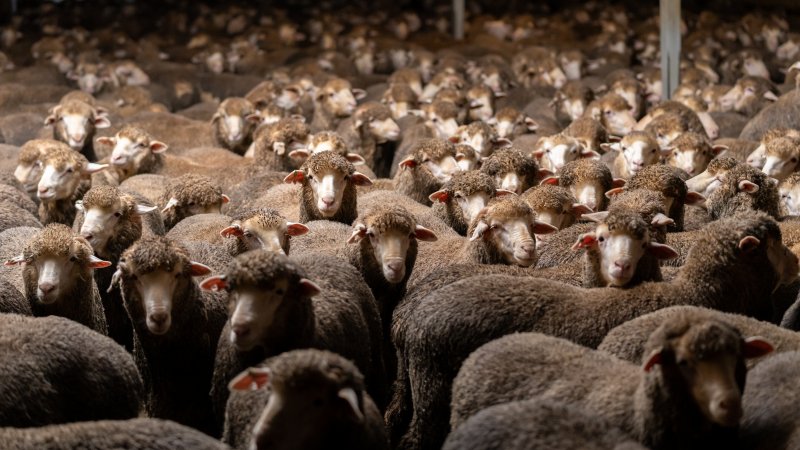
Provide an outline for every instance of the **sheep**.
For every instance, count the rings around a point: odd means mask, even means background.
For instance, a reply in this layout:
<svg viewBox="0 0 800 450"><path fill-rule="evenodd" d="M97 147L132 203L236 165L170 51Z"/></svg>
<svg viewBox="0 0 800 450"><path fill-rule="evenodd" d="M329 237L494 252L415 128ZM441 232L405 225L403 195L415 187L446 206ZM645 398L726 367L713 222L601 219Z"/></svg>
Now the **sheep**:
<svg viewBox="0 0 800 450"><path fill-rule="evenodd" d="M615 188L605 194L612 196L623 190L645 189L659 192L663 195L664 205L667 215L675 222L667 227L669 231L682 231L684 227L684 214L686 205L693 205L701 203L704 199L701 195L687 189L686 182L677 175L672 167L659 164L648 166L641 170L627 182L624 188Z"/></svg>
<svg viewBox="0 0 800 450"><path fill-rule="evenodd" d="M539 127L535 120L527 116L515 108L511 107L506 107L496 112L494 116L487 122L495 129L499 138L503 138L511 140L523 134L536 132Z"/></svg>
<svg viewBox="0 0 800 450"><path fill-rule="evenodd" d="M597 152L598 154L602 152L601 144L609 142L610 137L604 125L598 121L589 117L581 117L572 121L567 128L563 130L562 134L576 138L582 144L583 148L589 151Z"/></svg>
<svg viewBox="0 0 800 450"><path fill-rule="evenodd" d="M477 169L481 166L480 156L472 146L464 144L458 144L455 146L456 152L456 159L458 166L461 171L468 171Z"/></svg>
<svg viewBox="0 0 800 450"><path fill-rule="evenodd" d="M744 409L739 438L744 447L757 449L790 449L798 446L797 415L794 408L794 394L798 388L795 375L800 359L800 352L793 351L776 355L767 359L751 370L748 374L745 392L742 401Z"/></svg>
<svg viewBox="0 0 800 450"><path fill-rule="evenodd" d="M106 168L108 165L89 162L82 154L70 149L58 147L53 147L45 155L41 155L42 175L38 185L37 195L41 202L39 206L39 219L43 224L56 223L72 225L76 214L75 204L90 187L91 183L88 179L90 175Z"/></svg>
<svg viewBox="0 0 800 450"><path fill-rule="evenodd" d="M541 168L556 173L568 162L583 158L590 158L599 157L598 153L589 150L583 147L581 143L575 138L561 133L554 135L541 138L538 142L535 149L531 152L531 156L537 159Z"/></svg>
<svg viewBox="0 0 800 450"><path fill-rule="evenodd" d="M617 94L609 93L591 102L586 108L583 117L591 118L601 123L611 134L623 136L631 132L636 124L636 121L631 111L631 107L623 97Z"/></svg>
<svg viewBox="0 0 800 450"><path fill-rule="evenodd" d="M613 176L618 178L629 179L635 175L644 168L651 165L658 164L663 156L667 155L672 151L661 150L657 141L648 133L639 131L635 131L626 135L620 142L611 144L602 144L601 147L609 152L601 159L608 164L612 172Z"/></svg>
<svg viewBox="0 0 800 450"><path fill-rule="evenodd" d="M773 324L737 314L723 312L701 307L689 306L672 306L641 316L617 326L608 333L597 349L638 365L645 356L643 348L648 336L662 324L676 317L691 316L700 319L714 320L728 324L736 328L746 335L759 336L769 341L775 349L775 353L800 350L800 339L795 332ZM770 358L758 358L748 361L748 368L760 363Z"/></svg>
<svg viewBox="0 0 800 450"><path fill-rule="evenodd" d="M74 150L80 152L90 161L97 161L93 145L93 140L96 129L110 128L111 124L107 117L98 113L96 109L90 105L81 101L69 100L55 106L45 120L44 125L53 125L53 139L66 143Z"/></svg>
<svg viewBox="0 0 800 450"><path fill-rule="evenodd" d="M203 289L226 292L230 299L230 315L220 336L214 367L211 392L212 402L217 421L221 424L228 395L227 385L237 374L269 357L289 350L312 347L331 350L354 361L366 377L368 389L379 404L383 401L383 367L380 345L380 317L370 291L356 269L336 258L309 253L290 260L286 256L264 250L252 250L236 257L223 275L212 276L202 282Z"/></svg>
<svg viewBox="0 0 800 450"><path fill-rule="evenodd" d="M16 227L30 227L41 228L42 225L36 216L32 214L27 210L7 201L0 201L0 231Z"/></svg>
<svg viewBox="0 0 800 450"><path fill-rule="evenodd" d="M780 284L787 284L797 279L797 260L780 241L780 230L774 220L761 213L750 213L710 223L690 252L689 258L675 279L669 282L649 282L624 290L612 289L586 290L543 279L510 277L502 275L478 276L451 284L428 295L407 318L404 342L395 346L404 348L410 388L413 393L413 416L401 443L410 446L434 447L444 440L450 384L456 369L472 350L497 337L517 331L537 331L569 339L581 345L596 347L611 328L635 317L675 304L689 304L716 308L725 311L760 315L755 299L766 297ZM449 356L431 359L432 354ZM419 446L419 439L427 442Z"/></svg>
<svg viewBox="0 0 800 450"><path fill-rule="evenodd" d="M4 203L24 210L34 216L38 215L38 205L29 197L24 193L16 178L11 179L15 185L5 184L0 179L0 203Z"/></svg>
<svg viewBox="0 0 800 450"><path fill-rule="evenodd" d="M395 120L399 120L409 114L409 111L414 109L417 105L417 93L412 89L410 84L396 82L398 83L390 83L389 87L384 93L380 101L387 105L390 109Z"/></svg>
<svg viewBox="0 0 800 450"><path fill-rule="evenodd" d="M0 278L0 313L9 313L32 316L33 314L29 303L23 294L12 284L4 278Z"/></svg>
<svg viewBox="0 0 800 450"><path fill-rule="evenodd" d="M0 357L4 383L0 387L0 397L3 401L0 411L0 424L5 427L32 427L71 422L108 419L130 419L139 416L142 409L143 384L132 357L113 341L74 321L55 316L35 318L14 314L0 314Z"/></svg>
<svg viewBox="0 0 800 450"><path fill-rule="evenodd" d="M113 265L117 264L123 252L142 236L164 235L163 221L155 206L137 196L122 192L117 188L109 186L97 186L89 190L80 203L78 215L73 226L74 230L91 245L96 255L108 261ZM103 288L100 292L110 337L131 351L133 347L132 327L119 291L106 292ZM94 271L95 281L99 287L104 288L110 284L114 269L104 268Z"/></svg>
<svg viewBox="0 0 800 450"><path fill-rule="evenodd" d="M216 142L219 146L241 155L245 153L251 143L253 123L247 118L255 112L255 108L253 104L245 98L237 97L230 97L221 102L217 110L212 117L211 121L213 128L213 135Z"/></svg>
<svg viewBox="0 0 800 450"><path fill-rule="evenodd" d="M494 178L495 184L499 189L503 189L517 194L521 194L530 188L536 185L538 179L543 172L540 172L538 166L533 158L525 156L520 149L512 147L507 149L502 149L495 151L492 155L482 160L480 171Z"/></svg>
<svg viewBox="0 0 800 450"><path fill-rule="evenodd" d="M757 169L745 164L740 164L729 170L724 176L718 188L712 192L706 201L706 206L712 219L727 217L742 211L752 210L763 211L776 218L780 217L780 199L776 182Z"/></svg>
<svg viewBox="0 0 800 450"><path fill-rule="evenodd" d="M211 213L219 213L223 204L229 202L230 198L222 193L222 189L210 177L194 174L186 174L169 181L159 203L164 205L162 211L165 229L170 229L183 219L194 214Z"/></svg>
<svg viewBox="0 0 800 450"><path fill-rule="evenodd" d="M764 151L765 161L762 170L765 174L778 180L782 181L799 168L798 163L800 160L800 140L788 136L775 138L768 141L764 144Z"/></svg>
<svg viewBox="0 0 800 450"><path fill-rule="evenodd" d="M351 117L342 121L336 130L342 137L346 144L348 150L353 151L363 157L366 165L370 167L385 166L391 162L392 156L383 154L381 145L389 141L396 141L400 134L400 129L391 116L391 112L387 106L376 102L367 102L357 107Z"/></svg>
<svg viewBox="0 0 800 450"><path fill-rule="evenodd" d="M192 278L210 274L211 268L190 260L186 247L163 236L149 236L142 238L126 250L120 258L109 289L118 285L134 330L134 356L143 376L147 390L146 407L149 417L168 419L191 426L212 435L218 435L218 428L213 419L209 392L217 341L225 321L225 308L219 296L204 292Z"/></svg>
<svg viewBox="0 0 800 450"><path fill-rule="evenodd" d="M487 174L476 171L456 173L450 180L443 184L441 189L431 194L429 198L434 203L433 212L442 220L450 226L460 235L465 235L470 224L491 199L497 196L508 195L512 192L495 188L494 180Z"/></svg>
<svg viewBox="0 0 800 450"><path fill-rule="evenodd" d="M153 204L158 204L163 196L169 179L166 176L153 174L140 174L131 177L120 183L119 188L125 192L134 192L141 195Z"/></svg>
<svg viewBox="0 0 800 450"><path fill-rule="evenodd" d="M224 440L235 448L257 448L287 445L311 449L319 449L331 447L368 450L389 448L385 427L380 412L371 398L365 391L363 377L355 365L337 354L321 350L308 349L287 352L266 361L266 366L249 368L230 381L230 389L236 391L228 401ZM317 399L324 401L324 407L320 410Z"/></svg>
<svg viewBox="0 0 800 450"><path fill-rule="evenodd" d="M800 131L793 129L782 127L776 127L770 129L765 132L755 147L751 149L746 156L746 163L760 169L763 168L766 162L766 145L772 140L780 138L789 138L796 141L800 138ZM791 154L791 150L778 148L774 149L783 151L772 152L779 160L783 160L781 153L785 154ZM744 141L748 143L753 141Z"/></svg>
<svg viewBox="0 0 800 450"><path fill-rule="evenodd" d="M605 420L573 406L546 399L537 399L509 402L488 407L473 415L449 435L443 447L444 450L475 450L492 448L514 450L534 448L586 449L603 450L622 449L643 450L644 448Z"/></svg>
<svg viewBox="0 0 800 450"><path fill-rule="evenodd" d="M777 90L771 81L762 77L754 76L745 76L738 79L733 87L724 95L719 100L723 110L731 110L743 114L748 117L752 117L767 105L778 100Z"/></svg>
<svg viewBox="0 0 800 450"><path fill-rule="evenodd" d="M186 173L188 169L199 167L195 164L175 157L170 157L164 154L168 148L167 144L153 138L151 134L138 126L126 125L112 137L101 137L97 139L97 143L113 147L109 160L114 184L120 184L129 178L138 174L163 174L173 176L179 176Z"/></svg>
<svg viewBox="0 0 800 450"><path fill-rule="evenodd" d="M713 159L722 152L728 150L727 146L716 144L712 145L705 136L698 133L690 132L685 132L679 136L669 144L672 151L666 156L666 163L671 166L682 169L692 177L704 171L712 159Z"/></svg>
<svg viewBox="0 0 800 450"><path fill-rule="evenodd" d="M577 202L577 201L568 189L562 187L546 184L530 188L520 196L533 210L536 214L538 220L551 225L559 230L571 226L584 214L593 212L590 208Z"/></svg>
<svg viewBox="0 0 800 450"><path fill-rule="evenodd" d="M556 184L569 189L578 201L595 211L602 211L607 208L608 200L604 193L614 188L624 186L625 180L613 177L609 168L601 162L593 159L584 158L566 163L558 176L551 176L542 180L542 184Z"/></svg>
<svg viewBox="0 0 800 450"><path fill-rule="evenodd" d="M252 148L254 161L258 166L263 166L271 170L284 171L290 171L297 168L289 157L291 151L307 147L310 131L309 126L303 121L290 117L284 118L273 124L260 127L254 131Z"/></svg>
<svg viewBox="0 0 800 450"><path fill-rule="evenodd" d="M690 191L698 192L706 198L710 196L712 192L718 188L723 178L727 172L739 163L733 158L725 156L720 156L711 160L705 170L686 181L687 187Z"/></svg>
<svg viewBox="0 0 800 450"><path fill-rule="evenodd" d="M367 94L363 90L351 88L350 82L341 78L332 78L317 90L314 96L314 116L310 125L311 132L316 132L326 130L336 130L342 119L351 116L354 112L356 108L357 100L364 98Z"/></svg>
<svg viewBox="0 0 800 450"><path fill-rule="evenodd" d="M781 182L779 186L780 203L781 211L781 216L796 216L800 215L800 190L798 190L800 178L800 172L795 172Z"/></svg>
<svg viewBox="0 0 800 450"><path fill-rule="evenodd" d="M31 198L36 198L37 187L42 174L41 155L47 152L49 148L56 147L66 148L66 144L59 141L47 139L36 139L26 142L20 149L17 158L18 163L14 173L15 178L20 182L25 190Z"/></svg>
<svg viewBox="0 0 800 450"><path fill-rule="evenodd" d="M477 121L469 124L460 126L453 135L447 139L454 143L465 144L473 148L476 153L481 157L489 157L494 152L496 148L509 144L511 142L504 138L500 139L495 130L486 123L482 121Z"/></svg>
<svg viewBox="0 0 800 450"><path fill-rule="evenodd" d="M23 265L24 292L34 316L57 315L74 320L104 335L108 333L107 324L101 298L93 276L93 270L108 267L111 263L96 257L89 243L83 238L74 234L70 228L62 224L50 224L44 228L26 244L23 252L5 262L5 266Z"/></svg>
<svg viewBox="0 0 800 450"><path fill-rule="evenodd" d="M754 116L750 120L744 128L738 138L759 141L763 137L768 130L780 127L796 128L798 113L796 107L798 99L800 99L800 91L795 89L782 96L772 104L765 107Z"/></svg>
<svg viewBox="0 0 800 450"><path fill-rule="evenodd" d="M586 108L594 99L594 92L586 85L578 80L570 80L560 89L556 93L551 103L556 112L556 116L560 123L564 124L568 124L582 116Z"/></svg>
<svg viewBox="0 0 800 450"><path fill-rule="evenodd" d="M326 219L350 224L355 218L357 213L356 186L368 186L373 183L370 179L354 169L351 163L336 153L325 151L313 155L305 162L301 168L293 171L284 179L285 183L300 184L300 199L299 222L303 223L311 220Z"/></svg>
<svg viewBox="0 0 800 450"><path fill-rule="evenodd" d="M595 414L652 449L685 448L703 448L711 444L735 444L738 425L743 414L742 399L746 376L745 359L770 353L774 347L760 336L744 338L739 330L721 321L677 315L664 323L650 335L645 346L647 355L641 367L556 337L535 333L512 334L482 346L465 360L453 384L451 426L455 428L480 409L497 403L543 397L574 405ZM505 368L498 378L496 366Z"/></svg>
<svg viewBox="0 0 800 450"><path fill-rule="evenodd" d="M0 437L9 449L20 450L35 448L45 450L64 450L74 448L81 448L87 450L101 450L113 448L147 448L153 450L195 449L200 450L226 450L230 448L210 437L196 430L168 421L141 418L122 421L107 420L32 428L0 428Z"/></svg>

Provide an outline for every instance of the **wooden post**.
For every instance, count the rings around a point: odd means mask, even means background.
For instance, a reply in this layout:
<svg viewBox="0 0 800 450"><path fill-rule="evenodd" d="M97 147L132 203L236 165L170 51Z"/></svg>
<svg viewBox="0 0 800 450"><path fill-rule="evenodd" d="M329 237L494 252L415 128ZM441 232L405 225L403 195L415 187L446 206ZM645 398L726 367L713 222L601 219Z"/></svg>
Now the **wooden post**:
<svg viewBox="0 0 800 450"><path fill-rule="evenodd" d="M662 89L662 99L670 99L673 92L679 84L679 71L681 48L681 37L680 30L681 8L680 0L660 0L660 39L661 61Z"/></svg>
<svg viewBox="0 0 800 450"><path fill-rule="evenodd" d="M455 40L462 40L464 37L465 6L465 0L453 0L453 32Z"/></svg>

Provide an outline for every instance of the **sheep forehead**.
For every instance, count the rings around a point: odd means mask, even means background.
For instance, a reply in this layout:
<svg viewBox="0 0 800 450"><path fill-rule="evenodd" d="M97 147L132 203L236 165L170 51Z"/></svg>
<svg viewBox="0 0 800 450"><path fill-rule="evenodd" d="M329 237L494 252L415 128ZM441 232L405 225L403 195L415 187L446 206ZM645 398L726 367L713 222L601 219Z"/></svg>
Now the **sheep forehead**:
<svg viewBox="0 0 800 450"><path fill-rule="evenodd" d="M116 187L110 186L95 186L86 193L83 198L83 207L87 210L94 207L105 209L117 209L123 202L123 195ZM132 201L132 198L125 196Z"/></svg>
<svg viewBox="0 0 800 450"><path fill-rule="evenodd" d="M70 149L54 148L41 158L42 162L44 166L53 166L56 170L61 171L65 170L69 166L78 168L82 168L87 162L86 158L78 152Z"/></svg>
<svg viewBox="0 0 800 450"><path fill-rule="evenodd" d="M300 350L298 351L286 352L270 361L269 365L272 375L270 383L275 387L282 387L297 391L304 391L310 388L327 388L331 387L340 389L349 387L354 389L358 395L364 391L364 382L363 377L353 363L331 352L316 350Z"/></svg>
<svg viewBox="0 0 800 450"><path fill-rule="evenodd" d="M163 236L143 237L131 247L125 251L121 260L128 273L148 274L157 270L184 272L188 270L189 264L188 251L182 245Z"/></svg>
<svg viewBox="0 0 800 450"><path fill-rule="evenodd" d="M69 227L61 224L50 224L44 228L26 244L24 254L26 257L43 255L62 256L66 256L73 252L77 256L83 260L87 260L89 256L93 253L89 244L82 240L78 240Z"/></svg>
<svg viewBox="0 0 800 450"><path fill-rule="evenodd" d="M785 179L781 184L781 188L789 190L794 189L800 186L800 172L793 172L790 176Z"/></svg>
<svg viewBox="0 0 800 450"><path fill-rule="evenodd" d="M358 106L355 116L365 121L390 119L392 117L390 109L381 103L373 102Z"/></svg>
<svg viewBox="0 0 800 450"><path fill-rule="evenodd" d="M629 110L630 106L625 99L621 96L617 94L608 94L599 100L599 105L604 109L608 109L614 111L625 111Z"/></svg>
<svg viewBox="0 0 800 450"><path fill-rule="evenodd" d="M233 116L244 116L254 111L254 107L251 102L244 98L238 97L232 97L224 100L217 110L224 111L226 115Z"/></svg>
<svg viewBox="0 0 800 450"><path fill-rule="evenodd" d="M643 143L646 149L655 148L659 147L654 138L648 133L642 132L631 132L623 138L622 142L622 146L625 148L632 146L636 143Z"/></svg>
<svg viewBox="0 0 800 450"><path fill-rule="evenodd" d="M269 212L267 211L261 210L240 221L243 227L253 227L254 225L258 228L265 229L284 229L287 225L287 220L274 211Z"/></svg>
<svg viewBox="0 0 800 450"><path fill-rule="evenodd" d="M624 190L621 194L614 196L609 207L609 212L620 208L624 208L638 212L643 216L652 216L658 213L667 213L664 209L664 195L660 192L647 189Z"/></svg>
<svg viewBox="0 0 800 450"><path fill-rule="evenodd" d="M739 355L741 351L742 336L736 328L719 321L708 319L707 320L687 321L683 327L679 326L669 330L667 341L676 354L689 354L695 359L701 360L711 358L721 354L728 354Z"/></svg>
<svg viewBox="0 0 800 450"><path fill-rule="evenodd" d="M425 139L418 142L415 146L413 150L416 159L420 161L424 158L421 157L425 154L433 160L439 161L448 156L455 157L456 153L454 144L446 140L434 139Z"/></svg>
<svg viewBox="0 0 800 450"><path fill-rule="evenodd" d="M734 158L728 157L718 157L713 159L712 159L707 168L708 171L715 174L723 170L727 171L739 164Z"/></svg>
<svg viewBox="0 0 800 450"><path fill-rule="evenodd" d="M335 172L346 175L352 174L355 170L354 166L342 156L330 151L325 151L316 153L309 157L303 165L304 171L316 174Z"/></svg>
<svg viewBox="0 0 800 450"><path fill-rule="evenodd" d="M501 121L516 122L521 115L520 111L512 107L506 107L496 113L496 118L498 122Z"/></svg>
<svg viewBox="0 0 800 450"><path fill-rule="evenodd" d="M140 143L149 143L151 138L148 132L138 127L132 126L126 126L116 134L118 139L125 138L129 139L131 142Z"/></svg>
<svg viewBox="0 0 800 450"><path fill-rule="evenodd" d="M457 172L442 188L452 193L459 191L466 195L471 195L477 192L486 192L492 195L495 193L494 180L487 174L477 171L471 171L467 172Z"/></svg>
<svg viewBox="0 0 800 450"><path fill-rule="evenodd" d="M293 140L304 140L309 135L310 131L308 125L294 118L283 118L268 128L268 137L274 142L282 141L283 142L289 142Z"/></svg>
<svg viewBox="0 0 800 450"><path fill-rule="evenodd" d="M449 101L443 100L438 100L431 103L430 107L430 111L441 119L445 120L458 117L459 112L459 108L453 103Z"/></svg>
<svg viewBox="0 0 800 450"><path fill-rule="evenodd" d="M203 205L210 205L221 201L222 190L220 186L215 183L209 178L205 176L192 174L188 174L180 177L169 183L164 194L167 200L173 197L177 199L181 206L189 202L194 202Z"/></svg>
<svg viewBox="0 0 800 450"><path fill-rule="evenodd" d="M784 158L788 158L794 156L798 156L800 153L800 145L795 141L791 139L783 137L770 140L766 143L765 148L766 154L772 156L776 156Z"/></svg>
<svg viewBox="0 0 800 450"><path fill-rule="evenodd" d="M628 211L622 211L614 210L603 220L610 233L615 234L626 234L633 237L638 240L646 239L649 229L648 225L640 215L634 212Z"/></svg>
<svg viewBox="0 0 800 450"><path fill-rule="evenodd" d="M490 200L485 216L488 219L494 219L503 221L512 220L518 218L531 218L535 216L534 212L527 203L517 198L509 198L503 197Z"/></svg>
<svg viewBox="0 0 800 450"><path fill-rule="evenodd" d="M415 102L417 98L416 93L412 90L410 86L403 84L395 84L390 88L389 92L389 96L397 102Z"/></svg>
<svg viewBox="0 0 800 450"><path fill-rule="evenodd" d="M691 150L707 150L711 147L707 139L698 133L690 132L684 132L671 142L671 146L677 147L680 151Z"/></svg>
<svg viewBox="0 0 800 450"><path fill-rule="evenodd" d="M339 78L334 78L326 83L323 88L325 90L329 92L337 92L351 89L351 84L346 80Z"/></svg>
<svg viewBox="0 0 800 450"><path fill-rule="evenodd" d="M566 208L570 207L577 201L569 190L560 186L548 185L539 185L525 192L523 195L524 200L536 211L551 210L559 212L563 212Z"/></svg>
<svg viewBox="0 0 800 450"><path fill-rule="evenodd" d="M42 152L41 148L50 143L43 140L32 140L34 141L29 141L24 145L22 146L18 155L18 162L22 164L32 164L38 160Z"/></svg>
<svg viewBox="0 0 800 450"><path fill-rule="evenodd" d="M516 172L525 168L527 158L519 151L515 149L503 149L495 152L486 160L483 162L481 167L482 171L490 175L494 175L511 172Z"/></svg>
<svg viewBox="0 0 800 450"><path fill-rule="evenodd" d="M232 290L240 286L254 286L269 289L274 285L276 280L280 279L287 280L291 290L301 279L306 277L304 270L284 255L274 253L264 250L254 250L237 256L229 266L225 275Z"/></svg>
<svg viewBox="0 0 800 450"><path fill-rule="evenodd" d="M78 100L70 100L66 102L61 104L58 114L60 116L73 115L77 115L85 117L92 117L94 114L94 108L90 105L82 101Z"/></svg>
<svg viewBox="0 0 800 450"><path fill-rule="evenodd" d="M591 182L600 182L606 191L610 189L613 181L612 174L606 165L598 161L586 158L582 158L577 160L566 163L563 167L559 180L559 185L568 186Z"/></svg>
<svg viewBox="0 0 800 450"><path fill-rule="evenodd" d="M416 221L412 215L404 208L399 206L385 206L366 213L363 221L355 221L362 223L368 228L379 234L393 230L408 234L414 231L416 225Z"/></svg>

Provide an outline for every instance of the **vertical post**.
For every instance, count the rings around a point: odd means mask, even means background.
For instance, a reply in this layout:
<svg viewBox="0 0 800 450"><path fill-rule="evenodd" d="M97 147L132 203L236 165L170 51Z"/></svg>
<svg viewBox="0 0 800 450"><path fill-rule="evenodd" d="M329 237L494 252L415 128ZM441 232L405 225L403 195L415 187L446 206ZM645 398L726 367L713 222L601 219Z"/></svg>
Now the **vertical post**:
<svg viewBox="0 0 800 450"><path fill-rule="evenodd" d="M679 83L679 71L681 47L680 22L681 14L681 7L680 0L660 0L660 43L661 57L662 99L670 99L673 92L677 87Z"/></svg>
<svg viewBox="0 0 800 450"><path fill-rule="evenodd" d="M464 37L465 4L465 0L453 0L453 28L454 38L457 40L462 40Z"/></svg>
<svg viewBox="0 0 800 450"><path fill-rule="evenodd" d="M11 12L12 14L16 14L18 9L18 0L11 0Z"/></svg>

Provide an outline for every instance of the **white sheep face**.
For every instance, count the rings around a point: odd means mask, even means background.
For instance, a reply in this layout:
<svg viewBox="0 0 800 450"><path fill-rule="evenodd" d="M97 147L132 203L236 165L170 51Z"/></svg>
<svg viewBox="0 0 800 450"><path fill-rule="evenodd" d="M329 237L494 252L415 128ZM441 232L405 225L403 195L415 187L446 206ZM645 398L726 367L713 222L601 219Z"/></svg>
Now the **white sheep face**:
<svg viewBox="0 0 800 450"><path fill-rule="evenodd" d="M46 164L42 176L38 184L38 190L37 195L39 199L44 200L52 201L64 199L70 197L75 191L81 180L81 168L68 165L64 167L60 167L50 164Z"/></svg>
<svg viewBox="0 0 800 450"><path fill-rule="evenodd" d="M14 172L15 177L23 186L28 193L32 194L36 192L38 184L43 174L43 167L42 162L38 160L30 164L19 163Z"/></svg>
<svg viewBox="0 0 800 450"><path fill-rule="evenodd" d="M758 169L762 169L766 161L766 146L762 143L747 157L746 162L749 165Z"/></svg>
<svg viewBox="0 0 800 450"><path fill-rule="evenodd" d="M636 140L623 146L622 154L625 160L628 171L633 175L637 173L646 166L654 164L658 162L660 156L659 149L646 143L648 142Z"/></svg>
<svg viewBox="0 0 800 450"><path fill-rule="evenodd" d="M569 189L578 201L580 203L585 205L595 211L597 211L600 206L604 204L604 194L603 186L598 182L585 182L569 186Z"/></svg>
<svg viewBox="0 0 800 450"><path fill-rule="evenodd" d="M460 170L460 167L454 156L447 155L437 162L428 158L424 159L423 163L437 179L443 183L449 181L454 173Z"/></svg>
<svg viewBox="0 0 800 450"><path fill-rule="evenodd" d="M433 112L428 113L428 121L427 121L439 139L447 139L456 134L459 126L455 118L444 118Z"/></svg>
<svg viewBox="0 0 800 450"><path fill-rule="evenodd" d="M43 255L33 260L32 264L35 266L37 275L37 284L36 297L39 302L46 305L53 304L60 300L63 294L70 293L73 288L75 280L79 277L79 268L75 261L67 255Z"/></svg>
<svg viewBox="0 0 800 450"><path fill-rule="evenodd" d="M583 116L587 105L584 100L580 99L575 99L565 98L561 103L561 107L563 112L573 121Z"/></svg>
<svg viewBox="0 0 800 450"><path fill-rule="evenodd" d="M333 217L338 211L341 206L343 195L348 182L348 177L344 174L340 172L334 170L317 173L308 173L307 177L312 190L314 200L319 211L323 217L328 218Z"/></svg>
<svg viewBox="0 0 800 450"><path fill-rule="evenodd" d="M249 250L263 249L273 253L278 253L286 255L285 249L289 246L289 240L291 236L299 236L308 232L308 227L302 224L290 222L284 222L276 227L268 227L261 224L258 218L252 218L242 221L236 221L230 226L222 230L220 234L225 237L234 237L240 240L245 246Z"/></svg>
<svg viewBox="0 0 800 450"><path fill-rule="evenodd" d="M705 169L711 159L711 155L705 151L693 149L688 149L682 150L675 148L677 149L673 149L667 161L669 165L686 171L690 176L694 176Z"/></svg>
<svg viewBox="0 0 800 450"><path fill-rule="evenodd" d="M686 182L688 190L700 193L706 198L718 188L721 187L722 179L727 171L721 171L713 175L706 170L701 173L687 180Z"/></svg>
<svg viewBox="0 0 800 450"><path fill-rule="evenodd" d="M90 118L82 115L74 114L68 114L61 117L63 123L65 135L65 142L73 149L78 151L84 146L85 140L89 133L89 127L88 123Z"/></svg>
<svg viewBox="0 0 800 450"><path fill-rule="evenodd" d="M529 267L536 262L536 244L534 233L537 227L554 231L550 226L534 220L533 217L511 217L501 220L497 218L483 219L478 222L470 239L474 240L482 238L491 241L491 245L499 251L506 263L523 267Z"/></svg>
<svg viewBox="0 0 800 450"><path fill-rule="evenodd" d="M514 193L518 195L522 194L523 190L523 181L516 172L510 172L503 174L498 174L495 178L495 182L497 186L501 189Z"/></svg>
<svg viewBox="0 0 800 450"><path fill-rule="evenodd" d="M84 209L84 215L83 222L80 228L80 235L87 240L95 251L96 254L106 256L106 247L110 238L116 233L116 227L123 215L121 206L102 208L98 206ZM130 214L142 215L155 211L156 207L138 204Z"/></svg>
<svg viewBox="0 0 800 450"><path fill-rule="evenodd" d="M800 214L800 185L786 186L782 185L779 190L782 204L786 215L796 216Z"/></svg>
<svg viewBox="0 0 800 450"><path fill-rule="evenodd" d="M230 341L238 351L250 351L264 341L266 335L274 323L277 310L285 299L289 286L288 280L276 278L271 289L249 286L238 287L231 291L231 296L233 308L229 318L230 326Z"/></svg>
<svg viewBox="0 0 800 450"><path fill-rule="evenodd" d="M637 123L631 110L630 109L618 110L609 108L602 109L602 117L601 121L606 127L609 133L620 136L626 135L633 130Z"/></svg>
<svg viewBox="0 0 800 450"><path fill-rule="evenodd" d="M328 97L323 97L323 101L325 102L328 110L338 117L347 117L353 114L357 105L356 99L353 93L350 89L341 89L336 91L331 91L324 93Z"/></svg>
<svg viewBox="0 0 800 450"><path fill-rule="evenodd" d="M621 232L611 233L605 225L600 225L596 231L598 249L600 253L601 266L600 264L602 277L608 285L619 287L624 286L632 279L639 261L645 253L649 238L637 239L629 234Z"/></svg>
<svg viewBox="0 0 800 450"><path fill-rule="evenodd" d="M220 121L220 125L223 136L225 136L229 145L237 145L245 138L246 124L243 118L237 115L228 115L222 112L223 115Z"/></svg>
<svg viewBox="0 0 800 450"><path fill-rule="evenodd" d="M383 143L389 141L396 141L399 137L400 133L400 129L396 122L390 118L387 118L383 120L371 120L368 125L371 135L375 138L378 143Z"/></svg>
<svg viewBox="0 0 800 450"><path fill-rule="evenodd" d="M762 171L767 175L776 179L782 181L798 168L798 155L766 155L765 162Z"/></svg>

